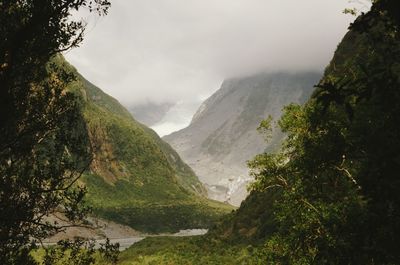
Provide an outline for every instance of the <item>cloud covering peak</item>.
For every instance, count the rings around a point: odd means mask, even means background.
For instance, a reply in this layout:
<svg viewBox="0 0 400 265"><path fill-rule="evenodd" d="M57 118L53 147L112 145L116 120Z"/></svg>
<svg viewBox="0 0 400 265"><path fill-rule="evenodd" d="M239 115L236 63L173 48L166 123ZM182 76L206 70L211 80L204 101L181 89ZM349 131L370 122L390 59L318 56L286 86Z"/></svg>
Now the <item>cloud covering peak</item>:
<svg viewBox="0 0 400 265"><path fill-rule="evenodd" d="M160 103L169 102L199 102L218 88L224 78L253 73L258 71L297 70L321 70L328 63L337 44L344 34L349 23L353 18L342 14L342 10L349 5L346 0L153 0L113 0L109 15L99 19L89 16L84 17L88 22L88 29L83 46L66 54L69 61L77 67L80 72L97 85L126 105L139 104L150 102Z"/></svg>

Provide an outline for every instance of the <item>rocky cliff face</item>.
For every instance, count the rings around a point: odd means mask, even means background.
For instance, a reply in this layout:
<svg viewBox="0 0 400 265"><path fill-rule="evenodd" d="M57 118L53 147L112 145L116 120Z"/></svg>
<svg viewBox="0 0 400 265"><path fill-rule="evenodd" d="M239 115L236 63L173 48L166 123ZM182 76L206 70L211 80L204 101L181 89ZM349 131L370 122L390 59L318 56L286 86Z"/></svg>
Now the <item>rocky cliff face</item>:
<svg viewBox="0 0 400 265"><path fill-rule="evenodd" d="M267 150L272 151L278 147L283 136L279 131L275 132L270 142L266 144L262 136L257 131L258 124L270 114L276 121L281 114L282 107L290 103L301 103L306 101L313 91L313 86L321 76L321 73L311 72L294 74L284 73L260 74L244 78L237 78L224 81L220 89L202 104L193 118L191 123L188 127L163 138L169 143L194 170L202 182L206 184L210 198L222 201L226 201L237 206L247 195L246 186L251 180L248 174L246 162L255 155Z"/></svg>

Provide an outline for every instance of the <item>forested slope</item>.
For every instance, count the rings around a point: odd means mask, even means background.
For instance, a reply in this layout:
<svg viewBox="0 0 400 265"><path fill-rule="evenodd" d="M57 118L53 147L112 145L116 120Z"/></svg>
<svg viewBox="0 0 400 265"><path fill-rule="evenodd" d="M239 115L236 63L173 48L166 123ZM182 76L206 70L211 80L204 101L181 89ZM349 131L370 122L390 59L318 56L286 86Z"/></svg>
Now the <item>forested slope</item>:
<svg viewBox="0 0 400 265"><path fill-rule="evenodd" d="M61 57L57 57L57 63L75 73L79 78L70 86L70 90L75 92L81 100L81 110L85 118L91 144L93 159L89 169L84 173L80 182L89 190L86 196L87 204L92 207L96 215L120 223L128 225L138 230L151 232L174 231L187 228L208 227L223 214L232 210L229 206L205 199L205 189L190 168L182 161L177 153L166 143L161 140L155 132L134 120L128 111L114 99L86 80Z"/></svg>

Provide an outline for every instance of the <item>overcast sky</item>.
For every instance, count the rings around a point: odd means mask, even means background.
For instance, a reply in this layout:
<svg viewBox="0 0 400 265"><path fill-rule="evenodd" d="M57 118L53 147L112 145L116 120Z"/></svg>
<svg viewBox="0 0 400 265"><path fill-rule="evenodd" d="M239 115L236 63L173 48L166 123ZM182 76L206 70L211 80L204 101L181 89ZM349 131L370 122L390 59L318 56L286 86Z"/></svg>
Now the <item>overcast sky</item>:
<svg viewBox="0 0 400 265"><path fill-rule="evenodd" d="M176 123L169 131L182 127L189 122L191 116L200 102L217 89L225 78L265 71L292 70L323 70L331 58L338 43L345 33L349 24L354 18L341 12L349 5L348 0L112 0L112 6L108 16L100 18L94 16L81 15L88 23L85 39L81 47L67 53L66 57L86 78L117 99L126 106L148 102L161 103L165 102L180 103L181 121L173 121L174 117L166 118L165 123Z"/></svg>

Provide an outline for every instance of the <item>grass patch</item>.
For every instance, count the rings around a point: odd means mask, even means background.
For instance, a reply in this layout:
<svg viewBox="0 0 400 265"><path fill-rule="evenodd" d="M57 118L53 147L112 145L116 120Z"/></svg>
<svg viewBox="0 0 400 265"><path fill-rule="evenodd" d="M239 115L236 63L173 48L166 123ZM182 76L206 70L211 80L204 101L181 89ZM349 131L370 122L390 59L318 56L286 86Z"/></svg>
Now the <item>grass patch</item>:
<svg viewBox="0 0 400 265"><path fill-rule="evenodd" d="M257 246L236 244L238 245L229 244L211 238L206 236L194 236L192 237L165 237L147 238L121 253L118 264L123 265L134 265L139 264L143 265L174 264L176 265L185 264L266 264L262 254L262 248Z"/></svg>

